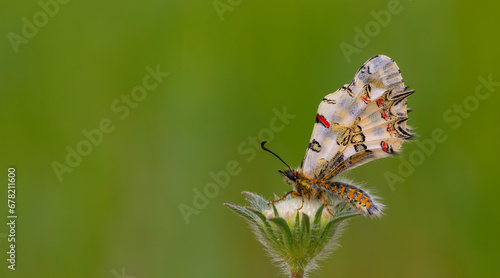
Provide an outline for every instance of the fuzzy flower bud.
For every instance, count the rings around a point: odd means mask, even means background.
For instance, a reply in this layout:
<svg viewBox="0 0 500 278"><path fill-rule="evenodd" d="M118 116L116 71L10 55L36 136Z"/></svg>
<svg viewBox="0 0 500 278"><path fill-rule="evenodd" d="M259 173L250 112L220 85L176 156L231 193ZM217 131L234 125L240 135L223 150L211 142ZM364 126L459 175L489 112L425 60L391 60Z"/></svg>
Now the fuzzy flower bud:
<svg viewBox="0 0 500 278"><path fill-rule="evenodd" d="M274 261L279 264L282 270L293 277L306 277L307 272L317 267L317 261L325 258L338 246L337 241L340 236L346 219L360 214L342 202L337 202L330 209L335 212L333 216L329 213L322 202L313 200L305 200L302 209L296 210L302 206L302 199L291 197L270 206L267 200L256 194L248 192L243 192L251 206L243 207L230 204L224 204L246 219L257 238L263 245Z"/></svg>

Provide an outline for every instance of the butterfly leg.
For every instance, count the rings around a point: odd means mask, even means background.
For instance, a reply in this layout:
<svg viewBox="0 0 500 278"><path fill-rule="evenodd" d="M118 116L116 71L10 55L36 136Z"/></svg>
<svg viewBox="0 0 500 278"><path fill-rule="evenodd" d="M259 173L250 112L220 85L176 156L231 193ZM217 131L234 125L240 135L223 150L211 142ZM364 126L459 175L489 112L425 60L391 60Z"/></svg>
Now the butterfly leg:
<svg viewBox="0 0 500 278"><path fill-rule="evenodd" d="M270 205L276 203L277 203L283 200L291 194L296 197L300 197L302 196L301 194L297 192L292 190L292 191L287 192L283 197L277 200L274 200L268 203L268 205Z"/></svg>
<svg viewBox="0 0 500 278"><path fill-rule="evenodd" d="M302 202L300 208L297 209L297 213L298 212L303 208L304 202L304 195L300 195L302 199Z"/></svg>
<svg viewBox="0 0 500 278"><path fill-rule="evenodd" d="M333 204L329 204L326 198L324 193L321 193L321 197L327 210L330 214L331 215L332 215L333 217L334 213L329 207L329 206L333 206Z"/></svg>

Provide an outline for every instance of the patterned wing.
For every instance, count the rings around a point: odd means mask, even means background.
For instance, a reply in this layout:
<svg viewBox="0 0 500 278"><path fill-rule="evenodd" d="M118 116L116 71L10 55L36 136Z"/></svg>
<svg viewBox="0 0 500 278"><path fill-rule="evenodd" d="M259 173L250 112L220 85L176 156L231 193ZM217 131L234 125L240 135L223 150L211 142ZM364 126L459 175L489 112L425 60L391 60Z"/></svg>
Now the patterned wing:
<svg viewBox="0 0 500 278"><path fill-rule="evenodd" d="M307 177L318 180L330 178L344 170L356 167L371 160L387 156L395 153L400 149L403 142L411 138L412 134L406 124L407 119L407 109L406 98L414 92L407 91L398 67L392 59L386 56L380 55L371 58L359 69L351 83L328 95L323 99L319 106L311 139L302 162L302 170Z"/></svg>

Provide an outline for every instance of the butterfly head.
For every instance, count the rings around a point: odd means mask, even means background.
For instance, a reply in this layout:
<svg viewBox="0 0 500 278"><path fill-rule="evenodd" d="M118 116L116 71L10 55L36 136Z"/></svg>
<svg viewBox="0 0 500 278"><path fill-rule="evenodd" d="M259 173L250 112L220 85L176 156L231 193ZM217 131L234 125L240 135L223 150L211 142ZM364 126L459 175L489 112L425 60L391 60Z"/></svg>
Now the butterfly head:
<svg viewBox="0 0 500 278"><path fill-rule="evenodd" d="M282 175L284 179L284 181L290 185L294 186L296 184L297 180L297 171L289 169L285 169L284 171L279 170L279 171Z"/></svg>

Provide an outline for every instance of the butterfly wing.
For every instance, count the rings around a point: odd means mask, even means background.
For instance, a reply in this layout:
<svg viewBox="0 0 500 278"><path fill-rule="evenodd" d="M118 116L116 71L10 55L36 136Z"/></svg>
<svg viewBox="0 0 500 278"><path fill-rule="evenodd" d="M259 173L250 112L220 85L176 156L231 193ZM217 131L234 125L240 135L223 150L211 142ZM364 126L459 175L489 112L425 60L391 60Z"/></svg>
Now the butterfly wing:
<svg viewBox="0 0 500 278"><path fill-rule="evenodd" d="M311 139L302 162L302 170L307 177L318 180L330 178L344 170L356 167L371 160L387 156L396 153L401 147L402 143L413 136L406 125L407 117L407 111L406 98L414 91L407 91L397 65L390 57L379 55L371 58L359 69L351 83L328 95L323 99L319 106Z"/></svg>

